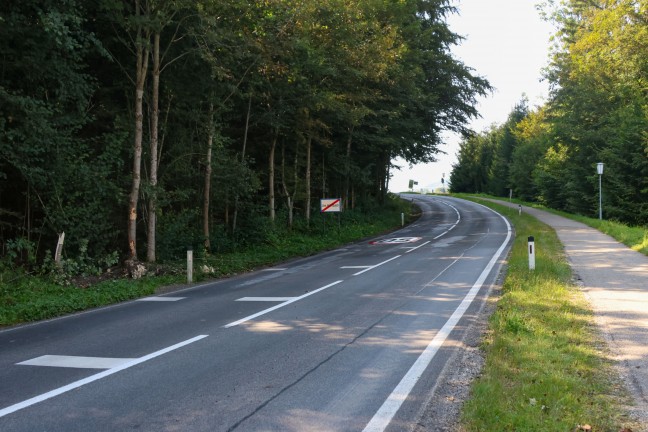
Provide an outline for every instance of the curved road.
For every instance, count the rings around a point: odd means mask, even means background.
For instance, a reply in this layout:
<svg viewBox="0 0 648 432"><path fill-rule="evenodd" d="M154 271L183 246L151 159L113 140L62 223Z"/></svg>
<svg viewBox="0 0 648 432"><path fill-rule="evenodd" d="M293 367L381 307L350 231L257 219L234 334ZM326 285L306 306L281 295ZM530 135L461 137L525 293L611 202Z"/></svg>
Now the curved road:
<svg viewBox="0 0 648 432"><path fill-rule="evenodd" d="M0 431L113 431L117 430L172 431L400 431L410 429L421 415L443 369L453 350L459 349L463 330L478 310L510 247L511 228L503 217L477 204L448 197L405 196L424 210L420 219L406 228L377 239L234 278L207 283L163 296L134 301L54 320L0 331Z"/></svg>

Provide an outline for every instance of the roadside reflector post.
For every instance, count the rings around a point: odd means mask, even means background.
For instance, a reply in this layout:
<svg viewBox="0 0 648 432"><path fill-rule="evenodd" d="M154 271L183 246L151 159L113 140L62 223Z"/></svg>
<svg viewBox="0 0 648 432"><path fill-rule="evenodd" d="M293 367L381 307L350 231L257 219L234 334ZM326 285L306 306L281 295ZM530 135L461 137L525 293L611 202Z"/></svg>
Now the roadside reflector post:
<svg viewBox="0 0 648 432"><path fill-rule="evenodd" d="M404 226L404 214L402 211L401 216L401 226Z"/></svg>
<svg viewBox="0 0 648 432"><path fill-rule="evenodd" d="M522 205L518 205L519 216L520 215L521 217L522 211Z"/></svg>
<svg viewBox="0 0 648 432"><path fill-rule="evenodd" d="M531 270L535 270L535 250L534 237L529 235L528 240L529 264L529 269Z"/></svg>
<svg viewBox="0 0 648 432"><path fill-rule="evenodd" d="M187 281L188 283L192 283L193 277L193 251L192 247L189 247L187 251Z"/></svg>

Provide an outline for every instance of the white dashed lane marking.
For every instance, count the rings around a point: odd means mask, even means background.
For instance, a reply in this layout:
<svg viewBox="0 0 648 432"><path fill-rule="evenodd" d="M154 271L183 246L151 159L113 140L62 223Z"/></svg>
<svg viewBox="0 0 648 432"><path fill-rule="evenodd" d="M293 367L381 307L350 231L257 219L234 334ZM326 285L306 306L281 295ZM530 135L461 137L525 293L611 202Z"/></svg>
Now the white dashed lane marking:
<svg viewBox="0 0 648 432"><path fill-rule="evenodd" d="M77 368L98 369L109 369L121 366L134 360L133 358L116 358L94 357L72 356L50 355L46 355L18 363L16 365L55 367Z"/></svg>
<svg viewBox="0 0 648 432"><path fill-rule="evenodd" d="M246 297L238 299L235 301L264 302L283 302L291 300L292 300L296 297Z"/></svg>
<svg viewBox="0 0 648 432"><path fill-rule="evenodd" d="M186 297L147 297L139 299L137 301L159 302L173 302L181 300L185 298Z"/></svg>

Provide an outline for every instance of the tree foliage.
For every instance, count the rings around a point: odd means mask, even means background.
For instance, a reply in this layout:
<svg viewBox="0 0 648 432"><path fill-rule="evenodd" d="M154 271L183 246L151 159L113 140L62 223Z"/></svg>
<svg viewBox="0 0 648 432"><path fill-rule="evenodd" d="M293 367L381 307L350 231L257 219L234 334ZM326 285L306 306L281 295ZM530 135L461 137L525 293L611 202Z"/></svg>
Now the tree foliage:
<svg viewBox="0 0 648 432"><path fill-rule="evenodd" d="M484 191L478 188L471 188L465 180L467 164L475 164L475 158L465 161L465 154L478 154L486 150L473 149L475 142L497 141L496 156L489 168L487 192L505 196L502 183L508 183L517 197L538 201L556 208L591 216L598 215L598 177L595 164L602 162L605 167L602 179L604 217L636 224L648 224L648 86L648 4L645 0L587 1L569 0L556 5L552 2L545 5L545 12L558 26L554 47L546 74L552 88L549 101L543 106L521 117L515 117L515 109L506 124L464 142L461 147L459 161L452 179L452 191Z"/></svg>
<svg viewBox="0 0 648 432"><path fill-rule="evenodd" d="M97 257L118 251L123 258L171 259L190 244L218 250L265 239L260 229L272 230L273 224L309 219L319 197L342 197L348 207L372 207L385 197L393 158L400 156L412 163L434 160L443 130L466 132L465 121L476 115L474 98L490 89L488 83L452 56L449 49L461 39L447 27L445 17L453 11L449 1L324 0L313 2L294 0L215 1L103 0L88 3L75 0L8 0L0 6L0 237L4 255L8 242L23 238L35 243L38 257L54 247L57 233L66 232L66 252L72 255L80 250Z"/></svg>

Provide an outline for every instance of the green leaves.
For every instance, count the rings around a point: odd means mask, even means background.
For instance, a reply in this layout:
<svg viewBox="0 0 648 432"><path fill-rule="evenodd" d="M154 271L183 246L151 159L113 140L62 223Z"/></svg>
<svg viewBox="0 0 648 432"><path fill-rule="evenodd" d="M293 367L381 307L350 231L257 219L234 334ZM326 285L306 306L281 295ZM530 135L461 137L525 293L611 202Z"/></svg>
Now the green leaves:
<svg viewBox="0 0 648 432"><path fill-rule="evenodd" d="M596 1L592 2L572 1L563 3L549 14L559 27L547 77L552 85L551 99L545 106L530 113L527 118L511 117L507 123L486 134L497 142L496 156L488 174L489 192L503 196L512 188L516 197L528 200L535 200L558 209L590 216L598 214L598 177L595 170L597 162L603 162L606 167L602 180L604 217L639 225L648 223L648 155L646 151L648 140L648 94L645 89L648 78L648 25L645 18L648 5L643 1L622 0L613 2ZM465 175L475 159L464 159L473 143L465 142L462 146L456 179L451 186L458 191L482 191L466 187Z"/></svg>
<svg viewBox="0 0 648 432"><path fill-rule="evenodd" d="M372 205L385 199L392 157L401 156L411 163L434 160L444 128L463 132L465 120L475 115L474 98L488 89L488 83L452 57L450 49L460 38L448 29L444 17L452 11L448 1L323 0L319 1L275 0L128 1L29 0L4 2L0 7L0 192L2 200L0 243L17 237L40 238L36 254L40 259L55 244L56 232L67 232L65 253L74 256L87 238L88 254L97 256L143 244L143 226L157 215L163 237L158 255L173 259L178 241L193 238L197 230L191 225L203 204L209 106L213 106L214 134L220 148L215 152L209 206L213 236L229 236L228 241L254 237L254 227L268 212L260 203L269 202L271 172L269 149L273 141L290 163L291 203L278 203L278 214L291 205L298 221L320 196L341 196L352 205ZM127 238L125 225L129 177L143 185L132 194L158 202L145 211L141 204L128 211L135 216L134 238ZM159 174L154 185L154 164L136 173L133 161L141 133L144 162L159 156ZM135 69L139 59L142 109L135 110ZM152 55L158 33L161 47L159 70L154 71ZM235 219L250 232L232 233ZM156 71L162 75L159 81L152 79Z"/></svg>

